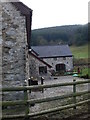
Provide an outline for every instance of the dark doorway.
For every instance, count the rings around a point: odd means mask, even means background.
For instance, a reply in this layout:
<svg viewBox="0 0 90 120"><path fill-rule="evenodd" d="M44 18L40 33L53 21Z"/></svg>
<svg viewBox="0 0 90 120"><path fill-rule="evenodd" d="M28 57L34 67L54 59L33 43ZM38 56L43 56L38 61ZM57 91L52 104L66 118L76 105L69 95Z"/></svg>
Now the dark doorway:
<svg viewBox="0 0 90 120"><path fill-rule="evenodd" d="M56 71L59 72L64 71L65 73L66 69L65 64L57 64L56 67Z"/></svg>
<svg viewBox="0 0 90 120"><path fill-rule="evenodd" d="M47 66L43 66L39 67L39 74L43 74L47 73Z"/></svg>

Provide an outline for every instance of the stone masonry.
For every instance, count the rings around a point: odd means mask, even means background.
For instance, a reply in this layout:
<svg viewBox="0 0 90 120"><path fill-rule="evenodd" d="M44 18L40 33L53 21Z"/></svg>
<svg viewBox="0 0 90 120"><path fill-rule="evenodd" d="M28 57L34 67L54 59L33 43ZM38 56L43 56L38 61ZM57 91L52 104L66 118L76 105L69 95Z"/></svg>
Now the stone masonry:
<svg viewBox="0 0 90 120"><path fill-rule="evenodd" d="M1 20L2 16L2 6L0 4L0 89L2 86L2 18ZM0 120L2 117L2 107L0 105ZM0 90L0 101L2 101L2 92Z"/></svg>
<svg viewBox="0 0 90 120"><path fill-rule="evenodd" d="M30 71L28 72L30 72L30 76L34 78L35 79L40 80L41 76L42 76L39 72L39 67L44 66L48 67L47 68L47 75L50 76L51 75L49 71L50 71L50 68L42 62L34 57L30 54L29 55L29 67ZM45 73L44 75L46 75Z"/></svg>
<svg viewBox="0 0 90 120"><path fill-rule="evenodd" d="M72 71L73 69L73 57L63 57L65 58L61 57L57 57L56 59L54 58L44 58L43 60L48 63L52 66L52 69L56 71L56 65L59 64L65 64L66 70L67 71Z"/></svg>
<svg viewBox="0 0 90 120"><path fill-rule="evenodd" d="M27 35L26 31L26 27L25 16L23 16L20 12L15 6L10 3L1 3L2 8L2 12L0 9L0 19L1 17L2 19L2 25L1 23L1 19L0 20L0 52L1 50L1 45L2 47L2 85L3 87L24 86L25 84L25 79L28 79L29 77L28 60L27 56L28 57L27 40L26 34ZM22 98L22 94L16 93L13 93L13 97L12 98L12 94L8 94L8 93L3 95L3 99L7 100L11 100L20 99ZM2 31L1 33L1 29L2 27ZM1 44L2 41L2 46ZM17 95L19 94L19 96Z"/></svg>

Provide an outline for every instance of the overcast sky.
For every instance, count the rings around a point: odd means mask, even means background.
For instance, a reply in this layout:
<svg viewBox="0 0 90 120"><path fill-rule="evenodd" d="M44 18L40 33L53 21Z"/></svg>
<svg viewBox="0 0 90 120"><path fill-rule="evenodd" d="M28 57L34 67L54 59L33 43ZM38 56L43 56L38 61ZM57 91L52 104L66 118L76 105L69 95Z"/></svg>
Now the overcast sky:
<svg viewBox="0 0 90 120"><path fill-rule="evenodd" d="M24 3L33 10L32 23L32 29L42 28L47 27L58 26L65 25L80 24L84 24L88 23L88 4L89 0L19 0L22 1Z"/></svg>

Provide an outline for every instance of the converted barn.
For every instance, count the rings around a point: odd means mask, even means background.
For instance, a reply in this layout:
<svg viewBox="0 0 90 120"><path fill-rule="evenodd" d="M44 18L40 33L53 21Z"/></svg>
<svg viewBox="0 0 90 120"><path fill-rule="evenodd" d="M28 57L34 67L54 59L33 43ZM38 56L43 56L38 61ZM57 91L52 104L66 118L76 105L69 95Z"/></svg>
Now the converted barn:
<svg viewBox="0 0 90 120"><path fill-rule="evenodd" d="M36 52L38 57L47 63L51 66L53 67L51 69L55 71L56 72L58 72L65 71L63 72L68 71L72 71L73 67L73 56L68 45L57 45L53 46L32 46L32 49ZM42 65L43 69L41 70L45 69Z"/></svg>
<svg viewBox="0 0 90 120"><path fill-rule="evenodd" d="M50 73L50 69L53 67L46 62L38 57L38 54L34 51L30 49L29 52L29 62L30 76L33 77L35 79L40 79L40 76L44 74L44 75L47 74L49 75Z"/></svg>

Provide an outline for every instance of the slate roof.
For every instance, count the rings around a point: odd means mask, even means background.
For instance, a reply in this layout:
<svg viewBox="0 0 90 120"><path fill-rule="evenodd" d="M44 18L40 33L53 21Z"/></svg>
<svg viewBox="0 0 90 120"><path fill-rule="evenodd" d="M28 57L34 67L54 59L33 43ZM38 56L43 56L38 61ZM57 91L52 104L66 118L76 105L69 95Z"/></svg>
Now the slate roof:
<svg viewBox="0 0 90 120"><path fill-rule="evenodd" d="M68 45L57 45L53 46L32 46L31 48L37 53L40 58L46 58L59 57L72 57L72 54Z"/></svg>
<svg viewBox="0 0 90 120"><path fill-rule="evenodd" d="M41 59L36 55L29 51L29 55L30 54L38 60L50 68L53 66L50 65L46 62Z"/></svg>

